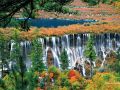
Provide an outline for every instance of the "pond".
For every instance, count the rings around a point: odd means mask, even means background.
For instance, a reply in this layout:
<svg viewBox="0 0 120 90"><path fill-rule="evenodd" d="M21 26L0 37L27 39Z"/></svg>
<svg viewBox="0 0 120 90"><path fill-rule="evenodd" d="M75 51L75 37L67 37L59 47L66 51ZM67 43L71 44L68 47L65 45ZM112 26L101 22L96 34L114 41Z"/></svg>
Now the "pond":
<svg viewBox="0 0 120 90"><path fill-rule="evenodd" d="M41 27L55 27L62 26L66 26L74 24L81 24L88 23L97 22L97 20L88 20L90 19L79 20L67 19L63 19L49 18L50 19L44 18L40 18L38 19L29 19L29 22L30 26ZM17 20L24 20L24 18L20 18Z"/></svg>

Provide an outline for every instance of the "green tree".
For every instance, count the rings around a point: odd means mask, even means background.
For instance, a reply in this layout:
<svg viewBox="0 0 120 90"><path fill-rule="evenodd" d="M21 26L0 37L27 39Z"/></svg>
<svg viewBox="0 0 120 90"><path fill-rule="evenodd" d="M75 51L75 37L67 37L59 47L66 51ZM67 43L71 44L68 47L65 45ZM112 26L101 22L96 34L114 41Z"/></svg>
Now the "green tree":
<svg viewBox="0 0 120 90"><path fill-rule="evenodd" d="M40 72L44 71L45 67L45 65L44 65L42 57L43 57L42 48L42 44L41 46L40 40L39 42L37 38L35 38L32 42L32 50L31 55L32 65L32 69L35 73L36 70L36 72Z"/></svg>
<svg viewBox="0 0 120 90"><path fill-rule="evenodd" d="M1 32L0 34L0 67L2 76L3 78L5 70L3 69L9 69L8 64L8 60L10 56L9 52L10 54L8 46L8 41L5 36L5 34L4 36Z"/></svg>
<svg viewBox="0 0 120 90"><path fill-rule="evenodd" d="M37 88L38 84L38 75L34 74L36 73L31 70L30 69L27 73L26 71L26 77L25 77L27 80L27 86L26 84L27 88L26 90L34 90L36 86Z"/></svg>
<svg viewBox="0 0 120 90"><path fill-rule="evenodd" d="M61 54L60 59L61 65L60 63L62 70L64 70L68 69L69 63L67 52L66 53L65 48Z"/></svg>
<svg viewBox="0 0 120 90"><path fill-rule="evenodd" d="M18 90L26 90L26 84L25 86L26 81L25 78L26 68L23 58L21 54L22 54L21 51L22 49L21 48L19 35L19 31L18 30L15 30L14 34L13 32L13 42L14 40L13 50L11 52L11 56L10 57L12 64L11 69L11 73L9 74L10 78L12 78L14 82L15 80L15 89Z"/></svg>
<svg viewBox="0 0 120 90"><path fill-rule="evenodd" d="M94 48L94 40L93 35L90 35L89 39L86 46L84 53L85 56L89 59L91 68L90 69L90 77L94 76L93 75L93 62L96 58L96 54Z"/></svg>
<svg viewBox="0 0 120 90"><path fill-rule="evenodd" d="M26 75L28 82L28 90L34 90L35 86L36 88L38 84L38 75L35 74L38 73L42 73L45 69L45 65L44 65L42 57L43 57L42 48L42 46L40 42L36 37L32 42L32 47L31 56L30 54L32 62L32 66L29 71L28 73L27 71L27 77Z"/></svg>

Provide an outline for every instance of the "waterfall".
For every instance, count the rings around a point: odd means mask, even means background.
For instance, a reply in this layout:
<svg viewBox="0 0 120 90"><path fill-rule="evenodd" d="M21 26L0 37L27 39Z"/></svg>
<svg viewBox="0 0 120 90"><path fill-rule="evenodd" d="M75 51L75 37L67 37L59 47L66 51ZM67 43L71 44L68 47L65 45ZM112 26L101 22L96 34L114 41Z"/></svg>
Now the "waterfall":
<svg viewBox="0 0 120 90"><path fill-rule="evenodd" d="M47 57L47 53L46 52L48 51L48 47L50 49L53 55L54 62L54 66L55 65L59 67L61 66L57 64L60 64L60 62L59 58L61 53L63 49L65 49L67 53L69 61L70 61L69 66L69 68L71 68L75 67L75 63L79 61L79 62L82 67L83 73L85 77L85 61L89 62L89 60L85 58L84 53L83 53L85 49L85 46L87 41L90 36L90 34L88 33L85 33L81 34L76 34L66 35L58 37L46 37L44 41L46 41L46 44L42 42L43 47L44 45L44 50L42 51L45 51L43 55L46 55L43 57ZM98 58L101 58L102 62L101 66L102 68L104 64L107 56L110 52L111 51L117 52L116 51L120 46L120 35L118 34L110 33L106 33L104 34L95 35L95 42L94 47ZM93 62L95 68L95 62Z"/></svg>
<svg viewBox="0 0 120 90"><path fill-rule="evenodd" d="M59 68L60 68L60 61L59 59L62 52L65 49L67 53L69 62L69 68L74 68L76 63L76 62L80 62L79 63L82 68L82 72L85 77L86 75L85 62L91 63L90 62L88 58L85 58L84 54L85 46L87 41L90 36L90 34L88 33L83 33L81 34L75 34L65 35L57 37L57 36L41 38L38 38L38 41L40 41L42 45L43 56L43 60L46 66L47 66L48 56L48 51L51 51L52 58L53 60L53 64ZM116 52L120 46L120 34L114 33L105 33L103 34L98 34L94 35L95 39L95 41L94 46L97 57L101 59L101 67L103 67L105 63L106 58L110 52L111 51L112 51ZM21 42L22 49L26 64L27 67L29 67L31 66L30 57L29 59L28 55L31 49L31 42L29 41L23 41L25 42ZM13 47L14 43L15 42L11 41L11 52L14 48ZM93 66L96 67L95 61L94 63L93 61Z"/></svg>
<svg viewBox="0 0 120 90"><path fill-rule="evenodd" d="M84 52L86 43L91 34L87 33L82 33L80 34L74 34L59 36L60 37L55 36L42 38L38 38L38 42L41 42L42 46L43 56L43 61L46 66L48 65L48 52L51 51L50 54L52 58L51 59L53 60L52 64L59 68L60 68L60 56L63 50L65 49L67 53L69 62L69 67L70 69L75 67L76 63L77 62L78 62L81 68L83 76L86 76L86 67L85 69L86 62L90 63L89 59L84 56ZM105 65L106 59L108 55L111 51L116 52L120 46L120 34L114 33L105 33L103 34L98 34L94 35L95 40L94 44L94 48L98 59L99 58L101 61L101 67L103 67ZM22 55L25 61L26 65L27 68L31 67L31 61L29 56L31 49L31 42L29 41L23 41L20 43L21 47ZM10 55L11 53L11 51L14 50L14 44L15 44L13 40L11 40L10 51ZM93 65L95 67L96 67L96 63L94 60ZM9 65L10 68L13 62L10 62Z"/></svg>

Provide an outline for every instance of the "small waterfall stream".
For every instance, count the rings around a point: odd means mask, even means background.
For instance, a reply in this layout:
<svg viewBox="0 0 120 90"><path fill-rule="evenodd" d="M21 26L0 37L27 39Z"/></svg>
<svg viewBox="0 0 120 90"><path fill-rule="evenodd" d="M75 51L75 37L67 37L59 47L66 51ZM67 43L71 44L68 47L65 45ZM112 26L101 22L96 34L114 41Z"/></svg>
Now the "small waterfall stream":
<svg viewBox="0 0 120 90"><path fill-rule="evenodd" d="M63 50L64 49L66 50L70 64L69 62L69 68L74 68L77 61L81 65L82 69L82 72L84 76L86 76L85 72L85 62L88 62L89 64L89 61L84 55L85 46L87 41L90 36L90 34L88 33L84 33L82 34L74 34L66 35L58 37L53 36L51 37L39 38L38 42L39 41L40 41L42 45L43 51L43 60L46 65L47 65L48 53L49 49L50 50L53 56L53 64L58 67L60 68L60 62L59 58L61 53ZM104 33L106 34L101 34L97 35L97 34L93 37L95 37L95 41L94 46L97 57L98 58L100 58L102 63L101 66L102 67L103 67L107 56L110 52L111 50L115 52L117 51L120 46L120 34L114 33ZM24 58L26 59L26 66L29 67L31 66L31 64L30 60L28 56L28 54L30 51L31 47L31 43L28 41L23 41L25 42L21 42L21 44L23 51ZM14 48L12 47L14 43L12 41L11 44L11 50ZM94 67L97 65L93 61Z"/></svg>

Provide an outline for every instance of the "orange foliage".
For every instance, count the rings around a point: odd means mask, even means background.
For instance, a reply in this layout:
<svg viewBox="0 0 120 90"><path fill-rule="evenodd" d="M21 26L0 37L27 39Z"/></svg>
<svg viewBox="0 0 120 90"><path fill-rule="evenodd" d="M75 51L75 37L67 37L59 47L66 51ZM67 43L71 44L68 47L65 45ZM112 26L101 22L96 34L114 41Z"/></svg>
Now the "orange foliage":
<svg viewBox="0 0 120 90"><path fill-rule="evenodd" d="M77 25L72 25L64 27L52 28L41 29L40 33L42 34L40 35L50 36L54 35L58 36L66 34L70 34L73 33L71 34L76 33L99 33L97 34L101 33L114 32L120 32L120 25L119 24L115 24L109 23L110 24L105 24L93 25L87 26L81 25L75 24Z"/></svg>
<svg viewBox="0 0 120 90"><path fill-rule="evenodd" d="M49 76L51 78L55 77L54 76L54 73L50 73Z"/></svg>
<svg viewBox="0 0 120 90"><path fill-rule="evenodd" d="M42 89L39 87L38 86L36 90L44 90Z"/></svg>
<svg viewBox="0 0 120 90"><path fill-rule="evenodd" d="M86 80L87 83L90 84L92 83L92 80Z"/></svg>
<svg viewBox="0 0 120 90"><path fill-rule="evenodd" d="M68 74L68 77L70 81L70 83L72 83L76 81L82 80L83 78L82 79L80 74L78 74L80 73L74 70L70 70Z"/></svg>
<svg viewBox="0 0 120 90"><path fill-rule="evenodd" d="M33 27L29 30L31 31L26 32L22 31L20 33L20 39L25 40L31 40L36 37L52 36L60 36L65 34L69 34L84 33L95 33L97 34L110 32L113 33L120 33L120 24L118 23L119 24L115 23L109 23L107 24L96 24L87 26L83 25L78 25L80 24L66 26L55 28L37 28ZM12 33L14 32L15 28L0 28L0 34L4 35L7 39L12 39L13 34Z"/></svg>
<svg viewBox="0 0 120 90"><path fill-rule="evenodd" d="M78 80L76 78L74 75L73 77L71 77L70 81L69 79L70 83L72 83Z"/></svg>
<svg viewBox="0 0 120 90"><path fill-rule="evenodd" d="M68 74L68 76L69 78L76 77L76 75L75 70L70 70Z"/></svg>

